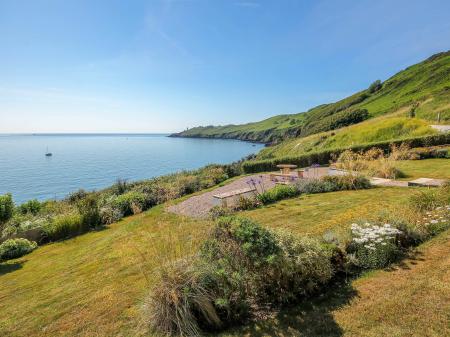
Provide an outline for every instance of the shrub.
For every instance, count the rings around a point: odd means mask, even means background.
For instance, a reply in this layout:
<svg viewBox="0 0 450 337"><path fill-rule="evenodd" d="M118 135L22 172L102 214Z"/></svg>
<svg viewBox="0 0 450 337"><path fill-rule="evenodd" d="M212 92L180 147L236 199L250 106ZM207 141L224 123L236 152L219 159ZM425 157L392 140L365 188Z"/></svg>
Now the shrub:
<svg viewBox="0 0 450 337"><path fill-rule="evenodd" d="M128 191L130 187L127 181L127 180L118 178L116 182L111 188L114 194L119 195L120 195Z"/></svg>
<svg viewBox="0 0 450 337"><path fill-rule="evenodd" d="M0 223L3 223L7 221L12 217L14 208L14 203L11 194L6 194L4 195L0 195Z"/></svg>
<svg viewBox="0 0 450 337"><path fill-rule="evenodd" d="M32 200L30 200L22 204L18 207L18 211L22 214L27 214L27 213L35 215L39 213L42 207L41 203L38 200L34 199Z"/></svg>
<svg viewBox="0 0 450 337"><path fill-rule="evenodd" d="M120 209L113 207L114 206L110 204L102 207L99 209L100 220L102 224L107 225L114 223L122 219L124 215L123 214Z"/></svg>
<svg viewBox="0 0 450 337"><path fill-rule="evenodd" d="M351 190L366 189L371 188L370 182L365 176L348 174L347 175L331 176L326 176L321 178L321 180L324 184L328 184L331 188L332 191L347 190Z"/></svg>
<svg viewBox="0 0 450 337"><path fill-rule="evenodd" d="M246 197L240 196L237 201L235 205L234 204L232 208L237 211L240 210L247 210L256 208L261 206L262 204L256 196L250 197Z"/></svg>
<svg viewBox="0 0 450 337"><path fill-rule="evenodd" d="M351 229L353 238L347 251L355 256L355 264L359 267L365 269L372 269L385 267L394 261L400 255L400 250L396 242L396 237L402 232L388 224L385 224L381 226L366 223L363 225L353 224Z"/></svg>
<svg viewBox="0 0 450 337"><path fill-rule="evenodd" d="M271 300L286 303L298 300L299 297L307 295L311 293L330 281L334 273L334 269L331 261L332 251L326 248L315 239L298 237L288 232L278 232L276 236L279 246L282 252L282 256L277 266L277 271L273 274L269 274L268 277L272 277L270 288L273 292Z"/></svg>
<svg viewBox="0 0 450 337"><path fill-rule="evenodd" d="M226 216L231 216L233 212L229 207L221 206L214 206L209 212L211 218L214 219L215 219Z"/></svg>
<svg viewBox="0 0 450 337"><path fill-rule="evenodd" d="M77 207L82 220L83 225L88 227L93 228L100 225L100 216L98 204L96 196L92 195L88 195L88 196L81 200L77 203Z"/></svg>
<svg viewBox="0 0 450 337"><path fill-rule="evenodd" d="M207 277L201 269L186 260L180 260L173 264L163 267L160 277L153 288L146 302L145 307L149 322L153 329L164 334L170 335L191 336L198 336L200 331L199 322L204 322L203 325L218 327L222 324L214 306L214 299L210 289L207 288L205 280Z"/></svg>
<svg viewBox="0 0 450 337"><path fill-rule="evenodd" d="M11 239L7 240L0 245L0 261L2 261L17 258L29 253L34 250L37 246L36 242L30 242L29 240L21 238Z"/></svg>
<svg viewBox="0 0 450 337"><path fill-rule="evenodd" d="M269 305L274 306L291 302L316 290L329 281L333 275L333 268L331 262L331 252L313 239L300 238L282 232L275 233L263 228L256 223L248 219L232 217L226 217L219 220L209 238L205 241L197 258L192 263L184 260L163 269L162 276L153 289L146 307L152 326L158 331L171 334L177 333L185 336L198 335L200 329L216 329L230 323L234 323Z"/></svg>
<svg viewBox="0 0 450 337"><path fill-rule="evenodd" d="M83 217L78 214L65 214L57 217L50 223L44 227L44 234L46 238L50 241L55 241L69 238L83 233L89 230L90 226L83 222Z"/></svg>
<svg viewBox="0 0 450 337"><path fill-rule="evenodd" d="M126 193L121 195L114 199L112 203L112 207L119 211L125 216L133 214L137 214L141 212L146 209L146 196L142 193L134 191L130 191Z"/></svg>
<svg viewBox="0 0 450 337"><path fill-rule="evenodd" d="M86 197L89 194L83 189L79 189L79 190L70 194L69 195L66 199L69 203L75 203Z"/></svg>
<svg viewBox="0 0 450 337"><path fill-rule="evenodd" d="M355 110L349 111L346 110L335 113L322 119L315 120L315 121L307 125L302 131L302 136L328 131L340 128L361 122L368 118L369 115L367 109L359 109Z"/></svg>
<svg viewBox="0 0 450 337"><path fill-rule="evenodd" d="M272 189L261 193L257 195L257 197L258 201L265 205L268 204L284 199L291 198L296 196L300 194L298 190L295 186L291 185L278 185Z"/></svg>
<svg viewBox="0 0 450 337"><path fill-rule="evenodd" d="M380 80L378 80L374 81L369 87L368 90L369 94L370 92L371 94L376 92L382 88L382 84Z"/></svg>

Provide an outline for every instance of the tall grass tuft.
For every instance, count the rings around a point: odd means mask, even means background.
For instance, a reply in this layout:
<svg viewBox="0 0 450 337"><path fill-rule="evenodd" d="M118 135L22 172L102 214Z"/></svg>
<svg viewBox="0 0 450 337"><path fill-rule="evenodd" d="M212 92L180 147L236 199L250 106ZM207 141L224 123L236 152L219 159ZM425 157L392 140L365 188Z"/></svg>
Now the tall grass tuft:
<svg viewBox="0 0 450 337"><path fill-rule="evenodd" d="M199 321L203 321L209 326L221 327L221 321L213 304L214 299L210 290L205 287L205 275L199 267L193 265L188 259L183 259L167 265L162 268L160 278L152 290L144 307L150 324L154 330L169 335L192 336L198 336L200 333Z"/></svg>

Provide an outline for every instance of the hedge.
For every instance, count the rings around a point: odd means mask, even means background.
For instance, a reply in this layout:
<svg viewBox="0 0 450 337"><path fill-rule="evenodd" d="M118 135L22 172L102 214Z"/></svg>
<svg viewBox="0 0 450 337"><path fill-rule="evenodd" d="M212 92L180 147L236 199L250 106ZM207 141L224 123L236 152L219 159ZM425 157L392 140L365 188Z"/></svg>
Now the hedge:
<svg viewBox="0 0 450 337"><path fill-rule="evenodd" d="M301 167L306 167L314 164L318 164L322 165L327 164L345 150L360 151L365 151L371 148L376 147L388 152L390 149L391 145L399 145L403 143L408 144L411 148L432 146L450 144L450 133L449 133L435 135L410 138L380 142L377 142L342 148L326 150L319 152L315 152L293 157L283 157L265 160L253 161L247 161L242 164L243 171L246 173L255 173L274 170L276 169L276 165L284 163L295 164Z"/></svg>

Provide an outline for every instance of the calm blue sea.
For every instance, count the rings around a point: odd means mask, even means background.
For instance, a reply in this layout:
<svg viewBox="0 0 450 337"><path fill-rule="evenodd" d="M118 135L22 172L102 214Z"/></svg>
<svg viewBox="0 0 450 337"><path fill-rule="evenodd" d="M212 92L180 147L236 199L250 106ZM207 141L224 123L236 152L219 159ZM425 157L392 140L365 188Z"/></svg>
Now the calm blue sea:
<svg viewBox="0 0 450 337"><path fill-rule="evenodd" d="M0 194L11 192L17 204L35 198L41 200L64 197L69 193L82 188L89 190L104 188L112 184L119 178L131 181L145 179L182 170L195 169L210 163L228 163L260 150L263 145L231 140L190 139L186 138L170 138L165 135L153 134L149 135L0 135ZM46 148L53 153L52 157L45 157Z"/></svg>

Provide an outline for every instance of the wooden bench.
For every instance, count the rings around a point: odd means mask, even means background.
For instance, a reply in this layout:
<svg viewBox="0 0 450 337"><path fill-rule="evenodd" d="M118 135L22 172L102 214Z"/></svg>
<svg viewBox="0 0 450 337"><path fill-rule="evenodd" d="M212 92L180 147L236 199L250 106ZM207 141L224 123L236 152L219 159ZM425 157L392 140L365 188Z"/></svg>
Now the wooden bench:
<svg viewBox="0 0 450 337"><path fill-rule="evenodd" d="M256 187L247 187L249 188L244 188L231 191L213 195L213 202L214 206L221 206L226 207L230 206L235 203L240 199L238 198L247 198L254 195L256 191Z"/></svg>

